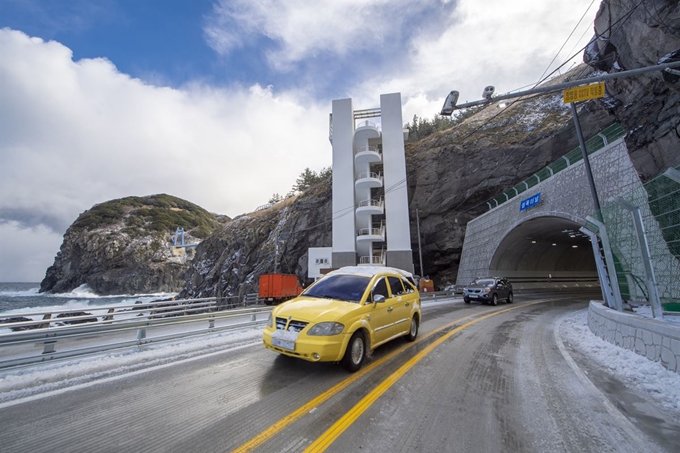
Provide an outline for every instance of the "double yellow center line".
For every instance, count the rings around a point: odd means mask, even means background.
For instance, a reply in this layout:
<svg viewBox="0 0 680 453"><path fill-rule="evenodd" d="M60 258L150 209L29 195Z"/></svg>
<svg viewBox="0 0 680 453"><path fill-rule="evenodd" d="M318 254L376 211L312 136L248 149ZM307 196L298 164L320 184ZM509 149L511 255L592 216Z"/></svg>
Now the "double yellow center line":
<svg viewBox="0 0 680 453"><path fill-rule="evenodd" d="M475 318L478 315L473 315L457 320L442 327L421 338L417 343L422 342L444 330L451 328L455 324L474 318L453 329L433 342L409 360L363 398L351 409L308 447L304 452L322 452L328 447L385 392L416 364L426 356L439 345L467 327L494 316L513 310L546 302L544 300L524 304L500 310ZM233 451L238 453L249 452L261 445L286 427L291 424L376 368L414 344L407 344L378 360L377 360L326 391L283 418L250 440Z"/></svg>

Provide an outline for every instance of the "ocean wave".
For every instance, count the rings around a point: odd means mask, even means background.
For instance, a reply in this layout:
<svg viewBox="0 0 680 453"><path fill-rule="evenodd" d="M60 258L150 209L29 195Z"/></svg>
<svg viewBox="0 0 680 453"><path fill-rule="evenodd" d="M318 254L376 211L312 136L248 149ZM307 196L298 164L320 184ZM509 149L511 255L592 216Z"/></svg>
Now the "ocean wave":
<svg viewBox="0 0 680 453"><path fill-rule="evenodd" d="M39 295L39 287L29 289L21 290L10 290L0 291L0 297L14 298L17 297L34 297Z"/></svg>
<svg viewBox="0 0 680 453"><path fill-rule="evenodd" d="M95 294L89 286L83 285L68 293L51 294L38 292L38 287L27 289L27 285L20 286L0 283L0 319L15 316L22 316L27 313L35 313L56 312L74 310L90 312L95 311L99 308L103 310L124 306L131 306L138 302L144 303L176 297L177 293L158 293L133 295L129 294L103 296Z"/></svg>
<svg viewBox="0 0 680 453"><path fill-rule="evenodd" d="M81 299L107 299L118 298L139 300L142 298L170 298L175 297L178 293L159 293L135 294L97 295L88 284L83 284L70 292L64 293L53 293L46 294L47 297Z"/></svg>

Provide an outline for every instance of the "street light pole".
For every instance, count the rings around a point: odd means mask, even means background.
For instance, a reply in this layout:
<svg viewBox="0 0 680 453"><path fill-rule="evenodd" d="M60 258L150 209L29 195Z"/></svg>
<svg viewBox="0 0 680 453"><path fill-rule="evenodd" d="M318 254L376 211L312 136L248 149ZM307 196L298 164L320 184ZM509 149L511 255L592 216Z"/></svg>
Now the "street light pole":
<svg viewBox="0 0 680 453"><path fill-rule="evenodd" d="M444 116L451 116L453 110L466 108L476 106L491 104L503 100L510 99L537 94L545 94L579 86L587 85L592 83L647 73L657 71L670 71L674 68L680 68L680 61L662 64L610 74L606 74L590 78L566 82L549 86L540 87L524 91L489 97L476 101L468 102L460 105L454 104L450 110L442 111L440 114Z"/></svg>
<svg viewBox="0 0 680 453"><path fill-rule="evenodd" d="M576 102L571 102L570 106L579 143L582 153L585 168L585 172L587 177L596 213L600 211L600 205L589 160L589 157L586 148L576 107Z"/></svg>
<svg viewBox="0 0 680 453"><path fill-rule="evenodd" d="M423 261L422 256L421 241L420 226L419 215L419 211L420 210L416 209L417 224L418 246L419 253L420 273L420 274L422 278L425 274L423 270Z"/></svg>

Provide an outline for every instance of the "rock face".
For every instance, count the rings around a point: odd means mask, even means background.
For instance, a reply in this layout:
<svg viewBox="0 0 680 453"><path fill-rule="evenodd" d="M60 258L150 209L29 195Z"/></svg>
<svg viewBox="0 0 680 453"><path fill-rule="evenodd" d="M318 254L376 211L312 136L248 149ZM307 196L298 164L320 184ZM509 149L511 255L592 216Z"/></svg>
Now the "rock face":
<svg viewBox="0 0 680 453"><path fill-rule="evenodd" d="M64 240L52 266L47 271L39 291L56 293L69 292L85 283L99 295L174 292L181 290L185 282L185 275L194 252L193 248L173 248L173 236L177 227L185 228L185 243L189 244L209 235L220 224L226 222L228 218L211 214L194 204L172 196L162 194L145 197L130 197L99 204L81 214L65 233Z"/></svg>
<svg viewBox="0 0 680 453"><path fill-rule="evenodd" d="M305 283L307 272L307 248L312 247L330 246L331 242L331 192L330 179L312 187L297 197L289 198L263 210L237 217L207 238L197 247L196 256L192 261L186 285L179 297L241 296L258 291L259 275L274 272L296 274L301 284Z"/></svg>
<svg viewBox="0 0 680 453"><path fill-rule="evenodd" d="M668 82L658 73L651 72L632 77L615 79L606 83L607 92L616 101L609 103L610 111L629 132L626 141L633 163L644 181L669 167L680 164L680 82ZM640 2L636 0L608 0L602 2L594 23L595 34L583 59L593 67L612 73L655 65L665 56L680 49L680 35L677 30L680 19L680 3L676 0L656 0L652 2Z"/></svg>

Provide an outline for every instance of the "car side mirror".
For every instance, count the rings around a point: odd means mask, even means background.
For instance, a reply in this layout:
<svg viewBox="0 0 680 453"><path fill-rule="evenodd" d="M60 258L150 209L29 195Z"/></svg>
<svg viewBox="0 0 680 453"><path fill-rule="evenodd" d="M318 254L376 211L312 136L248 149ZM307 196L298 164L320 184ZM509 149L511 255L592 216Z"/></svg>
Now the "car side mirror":
<svg viewBox="0 0 680 453"><path fill-rule="evenodd" d="M380 294L377 294L373 296L373 301L374 303L383 302L385 301L385 296Z"/></svg>

